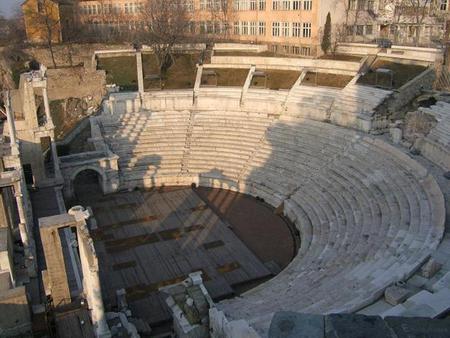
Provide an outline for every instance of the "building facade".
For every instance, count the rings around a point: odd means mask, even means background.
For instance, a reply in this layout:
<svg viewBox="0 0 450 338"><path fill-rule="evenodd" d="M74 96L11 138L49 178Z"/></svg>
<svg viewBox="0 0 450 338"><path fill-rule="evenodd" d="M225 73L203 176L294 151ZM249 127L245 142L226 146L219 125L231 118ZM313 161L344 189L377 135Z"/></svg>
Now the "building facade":
<svg viewBox="0 0 450 338"><path fill-rule="evenodd" d="M351 42L375 42L379 38L390 39L393 43L430 46L448 38L449 16L449 0L419 0L415 2L403 0L245 0L185 0L191 22L190 30L192 34L211 38L213 40L268 44L272 51L303 56L316 56L320 54L320 44L327 14L331 14L333 40ZM27 0L23 6L28 37L30 41L37 42L45 39L45 25L40 24L40 29L36 29L38 23L33 16L27 14L42 10L42 3L48 3L58 9L55 20L58 24L53 32L55 41L64 40L64 27L68 26L74 16L83 24L93 30L114 31L138 30L144 28L146 24L142 14L147 0Z"/></svg>
<svg viewBox="0 0 450 338"><path fill-rule="evenodd" d="M235 0L231 1L217 0L187 0L186 4L192 20L191 33L209 36L219 39L225 39L231 41L269 44L274 51L307 56L314 56L320 43L320 31L324 24L327 13L338 8L339 0ZM79 4L79 13L81 22L96 28L102 28L109 27L113 29L135 29L145 26L141 14L147 0L81 0Z"/></svg>

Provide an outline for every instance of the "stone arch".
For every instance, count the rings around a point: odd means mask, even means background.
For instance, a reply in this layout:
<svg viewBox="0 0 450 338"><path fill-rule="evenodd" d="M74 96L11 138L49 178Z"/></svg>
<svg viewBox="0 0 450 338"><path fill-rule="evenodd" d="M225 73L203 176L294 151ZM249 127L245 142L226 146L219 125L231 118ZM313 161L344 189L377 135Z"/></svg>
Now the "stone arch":
<svg viewBox="0 0 450 338"><path fill-rule="evenodd" d="M70 198L74 197L74 182L76 178L81 172L89 170L96 172L99 178L99 183L101 187L104 194L110 191L108 184L108 178L103 168L97 166L89 165L85 165L78 167L74 168L72 172L66 177L65 182L64 190L66 198Z"/></svg>

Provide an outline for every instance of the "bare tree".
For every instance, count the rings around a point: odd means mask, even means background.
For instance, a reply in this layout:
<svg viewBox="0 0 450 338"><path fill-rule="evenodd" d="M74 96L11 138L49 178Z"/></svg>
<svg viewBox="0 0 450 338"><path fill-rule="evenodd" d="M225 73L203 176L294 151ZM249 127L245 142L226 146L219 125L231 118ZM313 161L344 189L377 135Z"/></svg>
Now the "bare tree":
<svg viewBox="0 0 450 338"><path fill-rule="evenodd" d="M54 48L55 43L59 42L61 38L61 25L58 4L51 0L38 0L37 5L37 11L29 7L25 9L26 13L24 13L27 18L28 24L28 29L32 36L34 35L41 36L50 53L53 65L55 68L57 67Z"/></svg>
<svg viewBox="0 0 450 338"><path fill-rule="evenodd" d="M421 31L425 19L430 12L431 0L407 0L408 5L411 10L415 25L416 25L415 32L415 44L416 46L420 44Z"/></svg>
<svg viewBox="0 0 450 338"><path fill-rule="evenodd" d="M167 71L173 63L173 53L175 45L182 43L187 41L190 19L185 0L148 0L144 7L142 15L146 26L143 32L142 41L153 49L158 63L159 71L161 78L165 77Z"/></svg>

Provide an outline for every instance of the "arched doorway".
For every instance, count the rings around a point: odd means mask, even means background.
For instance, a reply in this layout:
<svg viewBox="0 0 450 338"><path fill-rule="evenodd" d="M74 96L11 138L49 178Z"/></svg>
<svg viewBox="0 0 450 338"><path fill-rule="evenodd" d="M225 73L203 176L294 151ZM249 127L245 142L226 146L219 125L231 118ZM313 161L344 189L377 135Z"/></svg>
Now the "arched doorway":
<svg viewBox="0 0 450 338"><path fill-rule="evenodd" d="M86 202L90 200L96 199L103 196L103 180L102 176L98 171L91 169L84 169L76 174L72 182L73 196L73 200L76 202Z"/></svg>

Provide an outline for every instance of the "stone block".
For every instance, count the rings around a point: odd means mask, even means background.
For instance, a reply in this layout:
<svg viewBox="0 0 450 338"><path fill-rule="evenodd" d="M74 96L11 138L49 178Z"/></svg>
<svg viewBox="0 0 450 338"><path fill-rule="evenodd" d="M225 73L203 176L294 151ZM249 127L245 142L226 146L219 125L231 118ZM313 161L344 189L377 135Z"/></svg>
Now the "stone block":
<svg viewBox="0 0 450 338"><path fill-rule="evenodd" d="M402 138L402 130L399 128L390 128L390 133L392 140L394 144L399 144L401 142Z"/></svg>
<svg viewBox="0 0 450 338"><path fill-rule="evenodd" d="M440 269L442 266L442 265L432 258L430 258L427 263L424 264L420 270L420 275L424 277L429 279L433 277Z"/></svg>
<svg viewBox="0 0 450 338"><path fill-rule="evenodd" d="M404 301L411 295L411 293L408 289L394 285L387 288L386 289L384 294L385 300L388 303L392 305L396 305L403 302Z"/></svg>
<svg viewBox="0 0 450 338"><path fill-rule="evenodd" d="M320 315L306 314L291 312L277 312L274 316L271 323L269 331L269 338L324 338L324 316Z"/></svg>
<svg viewBox="0 0 450 338"><path fill-rule="evenodd" d="M449 271L435 283L431 286L432 291L437 292L441 290L446 288L450 288L450 271Z"/></svg>
<svg viewBox="0 0 450 338"><path fill-rule="evenodd" d="M443 338L450 337L450 319L440 319L432 320L425 318L417 317L413 318L399 317L386 317L385 321L389 327L393 330L398 338L420 337L424 337Z"/></svg>
<svg viewBox="0 0 450 338"><path fill-rule="evenodd" d="M341 338L358 338L362 337L367 338L377 338L382 337L384 338L395 337L381 317L377 316L368 316L353 314L331 314L325 318L325 327L326 337Z"/></svg>

